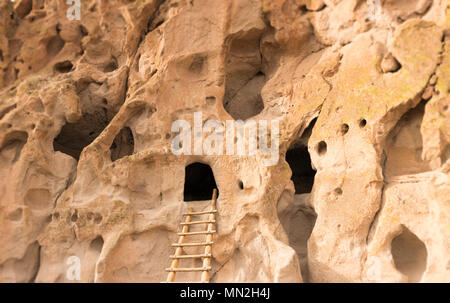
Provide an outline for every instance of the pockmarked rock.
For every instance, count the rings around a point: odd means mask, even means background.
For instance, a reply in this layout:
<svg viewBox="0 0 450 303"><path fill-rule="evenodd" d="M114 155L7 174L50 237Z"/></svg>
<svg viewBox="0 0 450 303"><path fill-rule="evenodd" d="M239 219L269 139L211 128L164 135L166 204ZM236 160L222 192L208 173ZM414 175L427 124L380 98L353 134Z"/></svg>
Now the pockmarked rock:
<svg viewBox="0 0 450 303"><path fill-rule="evenodd" d="M450 7L445 0L424 1L238 0L177 0L105 1L95 0L77 1L5 0L0 2L0 282L165 282L181 227L191 209L207 213L213 189L218 190L208 278L212 282L450 282ZM182 259L178 268L201 268L195 272L177 272L175 282L200 281L204 265L202 258ZM189 228L191 242L204 242L204 225L194 223ZM204 255L203 247L182 247L183 255ZM175 142L181 152L173 153Z"/></svg>

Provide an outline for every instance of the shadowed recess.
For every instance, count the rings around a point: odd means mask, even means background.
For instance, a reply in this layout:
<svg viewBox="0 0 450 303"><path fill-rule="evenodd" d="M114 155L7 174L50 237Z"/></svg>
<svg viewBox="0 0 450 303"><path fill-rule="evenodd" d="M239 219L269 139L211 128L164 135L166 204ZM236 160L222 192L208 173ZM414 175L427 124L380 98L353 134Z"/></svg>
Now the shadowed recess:
<svg viewBox="0 0 450 303"><path fill-rule="evenodd" d="M295 188L295 194L311 193L312 189L316 172L312 167L311 160L307 145L316 121L315 118L305 130L302 135L302 136L292 143L286 154L286 161L289 165L292 171L291 181L293 181Z"/></svg>
<svg viewBox="0 0 450 303"><path fill-rule="evenodd" d="M91 143L104 129L108 125L109 121L107 116L106 109L98 109L90 113L84 113L81 119L74 123L68 123L63 126L60 133L55 139L53 144L54 148L54 151L59 151L69 155L78 160L83 149Z"/></svg>
<svg viewBox="0 0 450 303"><path fill-rule="evenodd" d="M295 194L310 193L312 189L316 172L316 171L312 169L310 156L308 150L306 146L299 146L291 149L286 153L286 159L292 171L292 175L291 180L293 181L295 188Z"/></svg>
<svg viewBox="0 0 450 303"><path fill-rule="evenodd" d="M407 228L403 227L402 233L393 239L391 245L392 254L395 266L400 272L408 277L409 282L419 282L426 268L427 260L427 250L425 244L414 234Z"/></svg>
<svg viewBox="0 0 450 303"><path fill-rule="evenodd" d="M126 156L132 155L134 151L134 138L131 129L127 127L124 127L115 138L110 148L111 154L111 161L115 161Z"/></svg>
<svg viewBox="0 0 450 303"><path fill-rule="evenodd" d="M184 202L192 201L211 200L214 187L217 188L213 172L210 166L205 164L196 162L185 167L185 173L184 196ZM220 194L218 192L217 196Z"/></svg>

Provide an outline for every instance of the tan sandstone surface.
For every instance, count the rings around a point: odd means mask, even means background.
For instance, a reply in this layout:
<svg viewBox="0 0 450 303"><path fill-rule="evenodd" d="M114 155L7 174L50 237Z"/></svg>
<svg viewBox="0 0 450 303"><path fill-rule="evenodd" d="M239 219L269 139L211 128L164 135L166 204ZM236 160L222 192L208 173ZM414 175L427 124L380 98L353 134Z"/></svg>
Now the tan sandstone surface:
<svg viewBox="0 0 450 303"><path fill-rule="evenodd" d="M450 282L450 3L444 0L82 0L79 20L69 20L66 0L0 0L0 282L74 282L67 273L73 255L81 261L81 282L165 282L180 223L187 208L208 209L208 201L186 202L186 166L196 162L210 166L219 192L212 259L211 282ZM203 121L264 120L279 122L279 160L274 166L263 165L264 155L177 155L172 152L172 122L182 119L193 123L194 112L201 112ZM199 281L199 273L177 274L176 281ZM201 261L187 261L186 266L201 266Z"/></svg>

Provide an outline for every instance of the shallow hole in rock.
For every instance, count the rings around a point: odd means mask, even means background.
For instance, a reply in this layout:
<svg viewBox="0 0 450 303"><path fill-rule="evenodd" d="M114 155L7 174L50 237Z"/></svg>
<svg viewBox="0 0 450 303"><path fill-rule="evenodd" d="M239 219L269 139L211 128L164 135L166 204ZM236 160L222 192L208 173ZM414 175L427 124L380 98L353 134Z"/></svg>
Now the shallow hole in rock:
<svg viewBox="0 0 450 303"><path fill-rule="evenodd" d="M207 97L206 98L206 103L209 105L213 105L215 103L216 99L217 98L213 96L209 96Z"/></svg>
<svg viewBox="0 0 450 303"><path fill-rule="evenodd" d="M91 241L90 246L89 246L91 250L93 250L97 252L101 252L102 248L103 248L104 242L103 238L100 236L97 237Z"/></svg>
<svg viewBox="0 0 450 303"><path fill-rule="evenodd" d="M322 156L326 154L327 150L327 145L325 141L320 141L317 146L317 148L316 148L319 155Z"/></svg>
<svg viewBox="0 0 450 303"><path fill-rule="evenodd" d="M309 282L308 252L308 240L310 237L314 227L317 217L317 215L309 204L310 194L306 194L294 195L293 201L289 201L292 199L292 195L286 192L282 194L277 204L286 206L278 209L278 216L283 227L288 237L290 246L294 249L299 259L303 281L305 282Z"/></svg>
<svg viewBox="0 0 450 303"><path fill-rule="evenodd" d="M259 114L264 108L264 103L261 95L261 91L266 82L266 77L263 64L264 60L260 49L261 37L264 31L258 31L254 31L242 32L233 37L228 41L229 47L225 64L226 73L225 92L223 103L224 109L236 120L246 120Z"/></svg>
<svg viewBox="0 0 450 303"><path fill-rule="evenodd" d="M82 25L80 25L80 32L82 37L87 36L89 33L87 29Z"/></svg>
<svg viewBox="0 0 450 303"><path fill-rule="evenodd" d="M227 112L236 120L246 120L257 115L262 112L264 108L264 104L263 100L261 96L261 90L265 83L265 76L262 72L258 72L246 82L243 86L239 88L233 93L229 93L225 96L224 101L224 107Z"/></svg>
<svg viewBox="0 0 450 303"><path fill-rule="evenodd" d="M4 58L2 50L0 50L0 61L4 61Z"/></svg>
<svg viewBox="0 0 450 303"><path fill-rule="evenodd" d="M391 251L394 261L395 266L397 270L408 277L409 282L419 282L426 268L427 262L427 250L425 244L414 234L407 228L403 227L401 234L394 238L391 243Z"/></svg>
<svg viewBox="0 0 450 303"><path fill-rule="evenodd" d="M116 59L114 58L105 66L106 67L102 70L107 73L110 72L111 72L117 69L118 68L118 64Z"/></svg>
<svg viewBox="0 0 450 303"><path fill-rule="evenodd" d="M51 38L47 44L46 49L48 55L52 57L56 56L63 48L65 44L65 41L58 35L57 35L52 38Z"/></svg>
<svg viewBox="0 0 450 303"><path fill-rule="evenodd" d="M194 74L201 74L205 68L205 67L207 64L207 60L208 60L205 56L201 55L195 55L192 59L192 60L189 66L189 71Z"/></svg>
<svg viewBox="0 0 450 303"><path fill-rule="evenodd" d="M24 197L24 201L25 205L29 207L29 209L34 210L42 210L47 209L53 205L53 201L51 192L48 189L44 188L32 188L27 191Z"/></svg>
<svg viewBox="0 0 450 303"><path fill-rule="evenodd" d="M244 188L244 186L243 181L239 181L238 184L239 187L242 191Z"/></svg>
<svg viewBox="0 0 450 303"><path fill-rule="evenodd" d="M102 222L103 218L100 214L95 214L94 221L95 224L100 224Z"/></svg>
<svg viewBox="0 0 450 303"><path fill-rule="evenodd" d="M73 67L73 64L69 61L65 61L57 63L54 66L54 70L60 73L67 73L71 71Z"/></svg>
<svg viewBox="0 0 450 303"><path fill-rule="evenodd" d="M342 124L341 129L341 134L344 135L348 133L349 129L349 125L347 124Z"/></svg>
<svg viewBox="0 0 450 303"><path fill-rule="evenodd" d="M14 131L6 135L3 143L0 148L0 155L3 155L7 159L9 159L12 163L16 162L19 158L22 150L26 143L28 139L28 133L21 131Z"/></svg>
<svg viewBox="0 0 450 303"><path fill-rule="evenodd" d="M78 213L76 209L75 211L71 217L71 221L74 222L76 222L78 219Z"/></svg>
<svg viewBox="0 0 450 303"><path fill-rule="evenodd" d="M359 122L360 129L361 128L365 128L367 124L367 120L363 119L362 118Z"/></svg>
<svg viewBox="0 0 450 303"><path fill-rule="evenodd" d="M95 138L102 132L109 122L107 115L106 109L102 108L97 108L96 110L89 113L84 113L81 119L74 123L68 123L63 126L59 134L55 139L53 143L54 151L59 151L69 155L78 160L83 149L87 146L92 143Z"/></svg>
<svg viewBox="0 0 450 303"><path fill-rule="evenodd" d="M396 176L420 173L430 171L431 168L428 162L422 159L423 145L423 140L421 131L421 127L425 111L425 106L426 102L422 100L416 107L411 109L404 114L397 123L386 138L384 146L384 152L386 159L383 172L386 177Z"/></svg>
<svg viewBox="0 0 450 303"><path fill-rule="evenodd" d="M22 218L23 213L23 209L21 208L17 208L17 209L10 213L9 212L8 218L9 220L14 221L20 221Z"/></svg>
<svg viewBox="0 0 450 303"><path fill-rule="evenodd" d="M110 148L111 154L111 159L113 162L117 160L126 156L132 155L134 151L134 138L131 129L128 127L124 127L115 138Z"/></svg>
<svg viewBox="0 0 450 303"><path fill-rule="evenodd" d="M217 189L217 198L219 195L219 191L218 191L213 172L210 166L202 163L197 162L186 166L185 171L184 198L184 202L193 201L212 200L213 189Z"/></svg>
<svg viewBox="0 0 450 303"><path fill-rule="evenodd" d="M342 195L343 194L343 190L340 188L336 188L334 191L336 195Z"/></svg>

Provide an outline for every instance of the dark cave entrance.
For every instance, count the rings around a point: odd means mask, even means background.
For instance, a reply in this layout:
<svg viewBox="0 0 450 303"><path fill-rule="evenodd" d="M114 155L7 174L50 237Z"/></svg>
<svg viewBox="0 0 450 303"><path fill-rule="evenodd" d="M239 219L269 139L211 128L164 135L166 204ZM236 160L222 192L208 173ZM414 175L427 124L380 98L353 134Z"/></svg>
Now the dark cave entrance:
<svg viewBox="0 0 450 303"><path fill-rule="evenodd" d="M202 163L197 162L186 166L185 171L184 198L185 202L193 201L197 201L212 200L213 189L217 189L217 197L219 194L213 172L210 166Z"/></svg>
<svg viewBox="0 0 450 303"><path fill-rule="evenodd" d="M289 165L292 171L292 175L291 179L294 183L296 195L302 194L306 194L311 192L314 184L314 179L316 172L312 167L311 161L311 157L308 150L308 142L315 124L316 124L317 118L315 118L304 131L302 135L295 140L291 145L286 153L286 161Z"/></svg>
<svg viewBox="0 0 450 303"><path fill-rule="evenodd" d="M295 194L311 193L312 189L316 172L311 165L311 159L308 150L307 146L298 145L288 150L286 154L286 159L292 171L292 175L291 180L293 181L295 188Z"/></svg>
<svg viewBox="0 0 450 303"><path fill-rule="evenodd" d="M90 113L84 113L81 119L74 123L68 123L63 126L58 136L55 138L53 143L54 151L59 151L71 156L78 161L81 153L85 147L92 143L95 139L105 128L109 122L106 109L98 109Z"/></svg>
<svg viewBox="0 0 450 303"><path fill-rule="evenodd" d="M291 144L286 154L286 161L289 165L292 171L291 181L293 181L295 188L295 195L300 194L311 193L314 182L314 179L316 172L312 167L310 155L308 149L308 142L315 124L316 119L314 119L299 138Z"/></svg>

